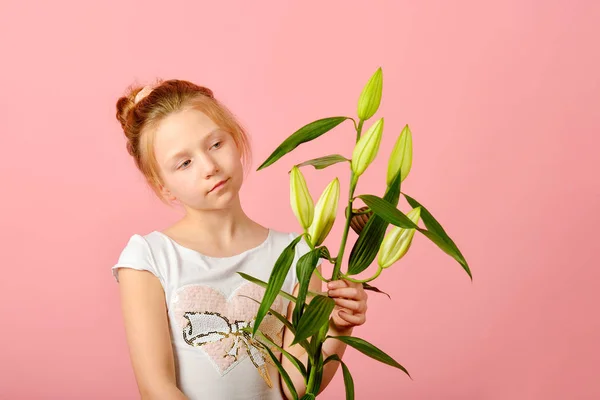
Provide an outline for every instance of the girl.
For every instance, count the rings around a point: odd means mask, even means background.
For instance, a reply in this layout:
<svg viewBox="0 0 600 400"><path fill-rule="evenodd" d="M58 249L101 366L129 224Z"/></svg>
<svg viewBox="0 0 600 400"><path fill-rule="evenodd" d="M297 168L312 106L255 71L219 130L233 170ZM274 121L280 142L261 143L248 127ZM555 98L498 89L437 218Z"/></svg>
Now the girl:
<svg viewBox="0 0 600 400"><path fill-rule="evenodd" d="M264 289L243 279L237 272L244 272L267 282L278 255L298 235L266 228L249 218L241 207L239 193L250 158L248 137L231 112L214 97L211 90L183 80L158 81L155 85L132 89L117 101L117 116L127 138L127 150L157 196L168 205L179 204L186 212L180 220L161 231L153 231L145 235L132 234L112 270L120 288L121 304L130 356L139 391L143 399L271 399L292 398L268 355L250 335L240 329L251 325L259 305L248 297L261 301ZM329 329L329 335L351 335L353 327L365 323L367 295L360 284L341 280L328 283L328 294L336 303ZM308 356L300 345L290 346L293 336L279 320L267 314L259 329L276 343L297 357L306 365ZM295 268L298 258L310 249L303 237L296 247L295 258L282 288L297 296L298 284ZM276 352L301 397L306 390L302 376L281 353ZM327 340L323 346L324 358L333 353L343 356L346 345L337 340ZM272 307L291 319L293 303L278 296ZM326 365L320 390L324 389L334 376L339 363L331 362ZM321 281L314 273L308 290L322 292Z"/></svg>

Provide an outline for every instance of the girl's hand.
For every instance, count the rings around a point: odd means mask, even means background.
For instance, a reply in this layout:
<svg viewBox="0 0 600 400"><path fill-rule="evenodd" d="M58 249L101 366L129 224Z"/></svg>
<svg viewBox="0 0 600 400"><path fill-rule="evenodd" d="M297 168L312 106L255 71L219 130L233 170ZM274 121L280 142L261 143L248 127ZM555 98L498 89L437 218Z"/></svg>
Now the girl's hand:
<svg viewBox="0 0 600 400"><path fill-rule="evenodd" d="M368 296L361 283L356 283L343 279L334 281L328 282L328 296L334 299L336 306L332 313L332 319L336 328L340 330L347 330L359 325L364 324L366 320L367 302Z"/></svg>

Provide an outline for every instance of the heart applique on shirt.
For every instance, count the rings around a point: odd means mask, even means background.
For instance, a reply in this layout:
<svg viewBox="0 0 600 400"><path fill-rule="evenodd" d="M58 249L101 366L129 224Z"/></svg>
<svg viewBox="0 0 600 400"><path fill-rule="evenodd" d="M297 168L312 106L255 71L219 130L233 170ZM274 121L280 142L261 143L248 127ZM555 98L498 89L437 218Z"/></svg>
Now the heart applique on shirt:
<svg viewBox="0 0 600 400"><path fill-rule="evenodd" d="M267 384L272 387L265 362L272 362L268 354L261 346L266 346L263 342L257 343L257 337L253 338L246 332L239 330L245 327L252 327L260 304L244 296L261 301L265 293L265 289L251 282L247 282L238 287L228 299L221 291L208 286L196 284L188 285L181 288L175 293L171 310L182 331L183 340L189 345L201 349L211 360L217 371L223 376L245 358L249 357ZM282 345L283 323L268 313L261 323L260 331L280 347ZM284 301L279 295L270 307L284 315ZM276 348L269 346L276 356L278 353Z"/></svg>

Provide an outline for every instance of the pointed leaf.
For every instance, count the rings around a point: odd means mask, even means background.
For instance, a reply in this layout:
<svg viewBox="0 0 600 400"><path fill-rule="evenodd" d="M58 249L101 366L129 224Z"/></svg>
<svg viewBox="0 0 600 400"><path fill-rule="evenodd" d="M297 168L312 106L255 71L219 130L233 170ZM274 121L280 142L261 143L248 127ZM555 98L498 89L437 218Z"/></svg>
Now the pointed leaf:
<svg viewBox="0 0 600 400"><path fill-rule="evenodd" d="M449 245L460 258L459 262L467 272L471 276L472 276L466 260L454 242L445 231L441 225L425 207L416 200L405 193L402 193L405 197L410 205L414 208L421 207L421 218L427 229L432 232L436 234Z"/></svg>
<svg viewBox="0 0 600 400"><path fill-rule="evenodd" d="M262 321L282 287L295 256L295 246L303 236L299 235L289 243L279 256L271 272L267 287L263 298L257 313L254 328L254 334L255 334Z"/></svg>
<svg viewBox="0 0 600 400"><path fill-rule="evenodd" d="M296 334L292 344L298 343L300 341L308 338L319 331L323 324L328 324L331 313L335 307L335 303L333 299L327 296L318 295L311 300L299 321L296 330Z"/></svg>
<svg viewBox="0 0 600 400"><path fill-rule="evenodd" d="M260 286L264 288L265 288L269 285L267 283L242 272L236 272L245 279ZM280 289L279 294L279 295L293 302L297 302L297 298L290 294Z"/></svg>
<svg viewBox="0 0 600 400"><path fill-rule="evenodd" d="M415 229L428 238L442 250L456 260L465 270L472 280L471 272L466 262L462 256L453 245L449 243L436 233L421 228L410 220L406 215L385 200L373 195L359 195L358 197L362 199L373 211L373 212L392 224L404 228Z"/></svg>
<svg viewBox="0 0 600 400"><path fill-rule="evenodd" d="M372 214L369 218L353 247L350 254L348 264L348 275L355 275L360 273L368 268L376 257L386 232L389 222L380 217L376 214ZM391 204L398 205L401 188L401 172L398 171L391 184L387 187L384 199Z"/></svg>
<svg viewBox="0 0 600 400"><path fill-rule="evenodd" d="M306 368L302 362L296 357L275 343L269 338L260 331L257 331L264 341L266 341L270 345L274 347L284 355L302 374L306 380L308 376Z"/></svg>
<svg viewBox="0 0 600 400"><path fill-rule="evenodd" d="M276 317L280 321L284 324L287 329L295 336L295 329L294 327L287 318L278 312L270 308L269 313ZM306 340L305 340L298 342L307 352L310 351L310 343ZM249 296L243 295L237 295L243 297L250 299L259 304L261 302Z"/></svg>
<svg viewBox="0 0 600 400"><path fill-rule="evenodd" d="M352 376L349 370L344 362L340 358L338 355L334 353L328 357L324 362L324 365L329 362L334 360L340 362L342 366L343 372L344 381L346 393L346 400L354 400L354 384Z"/></svg>
<svg viewBox="0 0 600 400"><path fill-rule="evenodd" d="M384 292L373 286L372 286L365 282L363 282L363 289L365 290L369 290L385 294L389 298L391 299L390 295L388 293Z"/></svg>
<svg viewBox="0 0 600 400"><path fill-rule="evenodd" d="M264 288L265 288L269 285L267 283L261 280L244 273L240 272L236 272L245 279L260 286ZM293 302L297 302L297 298L294 296L280 289L279 294L280 296ZM307 295L313 296L313 297L318 295L322 293L319 293L311 291L307 291Z"/></svg>
<svg viewBox="0 0 600 400"><path fill-rule="evenodd" d="M425 229L419 228L418 230L425 236L433 242L442 250L447 254L454 258L463 268L467 273L472 281L472 275L470 269L467 264L462 255L457 252L458 249L442 239L441 237L434 233Z"/></svg>
<svg viewBox="0 0 600 400"><path fill-rule="evenodd" d="M414 229L418 229L420 228L392 204L378 196L367 194L356 196L363 200L371 209L374 213L390 223L403 228Z"/></svg>
<svg viewBox="0 0 600 400"><path fill-rule="evenodd" d="M340 162L344 162L345 161L349 162L352 161L343 156L339 154L335 154L331 155L325 156L306 161L296 165L298 167L306 166L311 164L316 170L322 169Z"/></svg>
<svg viewBox="0 0 600 400"><path fill-rule="evenodd" d="M329 330L329 322L321 325L320 329L310 337L308 353L313 355L321 353L322 346L326 336Z"/></svg>
<svg viewBox="0 0 600 400"><path fill-rule="evenodd" d="M314 391L317 392L319 391L321 386L323 375L323 354L320 347L319 346L318 352L319 356L317 360L315 368L317 369L317 372L316 377L314 381Z"/></svg>
<svg viewBox="0 0 600 400"><path fill-rule="evenodd" d="M302 400L313 400L315 399L315 395L311 393L308 393L304 395L301 399Z"/></svg>
<svg viewBox="0 0 600 400"><path fill-rule="evenodd" d="M320 257L326 259L330 259L331 257L330 253L327 247L325 246L321 246L320 248L321 250Z"/></svg>
<svg viewBox="0 0 600 400"><path fill-rule="evenodd" d="M295 330L293 326L286 317L282 315L282 314L271 308L269 308L269 313L271 314L284 324L295 336ZM259 304L261 303L261 302L249 296L243 295L240 294L239 297L244 297L254 301L255 302Z"/></svg>
<svg viewBox="0 0 600 400"><path fill-rule="evenodd" d="M349 336L330 336L329 334L328 338L332 338L337 339L356 349L366 355L372 358L381 362L400 369L406 373L410 378L410 375L406 369L392 358L375 346L371 344L363 339L355 337Z"/></svg>
<svg viewBox="0 0 600 400"><path fill-rule="evenodd" d="M317 120L302 127L287 138L259 167L257 171L267 167L274 163L286 154L295 149L298 145L315 139L332 129L350 117L331 117Z"/></svg>
<svg viewBox="0 0 600 400"><path fill-rule="evenodd" d="M311 277L319 259L319 256L321 252L321 248L316 248L304 254L298 261L296 267L296 271L299 284L299 289L297 297L297 301L293 313L293 322L296 327L305 307L306 297Z"/></svg>
<svg viewBox="0 0 600 400"><path fill-rule="evenodd" d="M280 373L282 378L286 384L289 390L292 395L294 400L298 400L298 395L296 390L289 375L282 365L278 358L274 354L269 348L268 346L264 346L264 348L268 353Z"/></svg>

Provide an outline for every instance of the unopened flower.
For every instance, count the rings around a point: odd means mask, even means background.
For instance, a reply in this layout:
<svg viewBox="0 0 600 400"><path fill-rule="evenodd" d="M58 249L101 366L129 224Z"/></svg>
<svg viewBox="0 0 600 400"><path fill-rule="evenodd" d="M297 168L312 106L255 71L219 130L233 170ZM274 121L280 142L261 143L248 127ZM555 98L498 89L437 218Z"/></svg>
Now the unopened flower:
<svg viewBox="0 0 600 400"><path fill-rule="evenodd" d="M388 162L387 179L387 185L389 186L392 182L394 177L398 172L399 168L401 171L401 182L406 178L410 171L412 163L412 135L409 127L407 124L403 129L396 142L393 149Z"/></svg>
<svg viewBox="0 0 600 400"><path fill-rule="evenodd" d="M359 98L357 111L358 117L362 120L367 120L375 114L380 105L382 94L382 89L383 79L381 66L371 77L363 89Z"/></svg>
<svg viewBox="0 0 600 400"><path fill-rule="evenodd" d="M339 181L337 177L330 182L321 195L315 207L313 221L308 231L312 245L314 246L319 246L325 240L333 225L336 217L339 197Z"/></svg>
<svg viewBox="0 0 600 400"><path fill-rule="evenodd" d="M298 167L294 166L290 172L290 200L292 209L301 226L305 230L309 228L313 220L314 212L314 204L306 183L304 176Z"/></svg>
<svg viewBox="0 0 600 400"><path fill-rule="evenodd" d="M382 117L371 126L365 134L360 137L354 148L352 156L351 165L352 170L354 173L356 178L361 175L375 158L379 149L383 131L384 121Z"/></svg>
<svg viewBox="0 0 600 400"><path fill-rule="evenodd" d="M393 264L405 255L411 245L415 230L411 228L402 228L394 225L391 230L385 236L380 247L378 258L378 265L382 268L387 268ZM409 219L416 224L417 224L420 218L420 207L416 207L406 214Z"/></svg>

